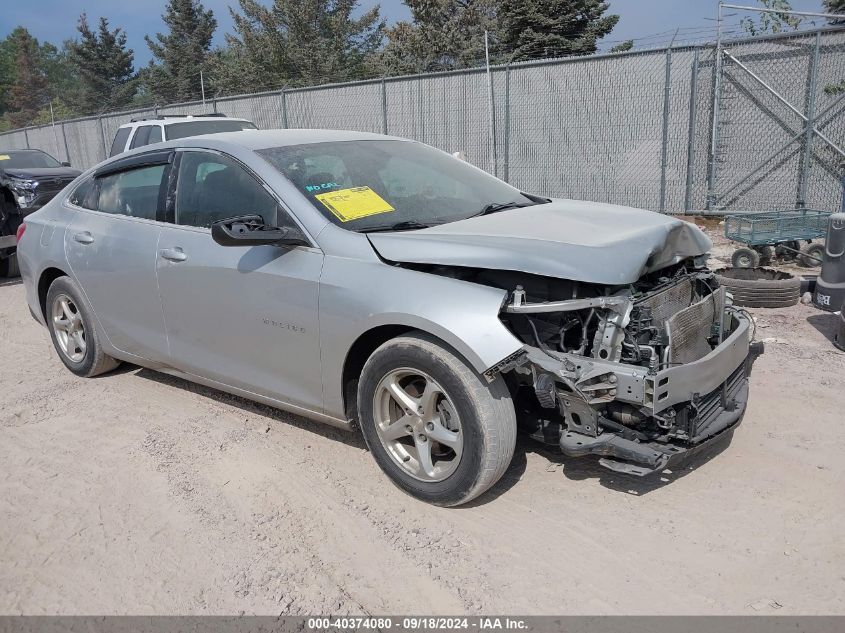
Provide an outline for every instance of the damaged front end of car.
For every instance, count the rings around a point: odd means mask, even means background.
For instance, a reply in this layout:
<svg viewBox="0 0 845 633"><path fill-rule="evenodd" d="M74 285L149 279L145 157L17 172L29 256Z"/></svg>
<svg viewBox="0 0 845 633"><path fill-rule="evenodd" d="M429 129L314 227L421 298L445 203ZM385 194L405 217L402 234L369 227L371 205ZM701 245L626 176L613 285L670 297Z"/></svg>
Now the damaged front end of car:
<svg viewBox="0 0 845 633"><path fill-rule="evenodd" d="M534 438L558 446L569 456L598 455L604 467L638 476L660 471L736 428L745 412L748 396L748 379L753 361L763 352L762 343L753 343L753 321L748 313L731 305L731 299L704 264L704 257L697 257L644 276L635 283L618 288L514 273L484 273L496 277L494 284L501 287L515 281L499 318L525 344L522 351L490 370L508 375L523 420Z"/></svg>

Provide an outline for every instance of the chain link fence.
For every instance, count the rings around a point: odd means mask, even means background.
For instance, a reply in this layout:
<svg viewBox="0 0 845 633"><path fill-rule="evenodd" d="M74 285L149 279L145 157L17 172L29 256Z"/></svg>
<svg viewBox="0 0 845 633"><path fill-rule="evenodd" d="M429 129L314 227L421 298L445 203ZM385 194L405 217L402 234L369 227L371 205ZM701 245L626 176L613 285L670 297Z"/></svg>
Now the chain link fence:
<svg viewBox="0 0 845 633"><path fill-rule="evenodd" d="M800 207L836 210L841 206L840 178L845 157L845 96L826 89L845 80L845 28L827 28L816 31L724 42L720 69L713 44L495 66L488 75L484 68L260 93L82 118L0 134L0 149L39 148L82 169L104 160L118 126L133 119L170 114L199 114L212 111L249 119L262 128L324 128L386 133L424 142L450 152L462 151L470 162L531 193L635 206L667 213L690 213L782 209Z"/></svg>

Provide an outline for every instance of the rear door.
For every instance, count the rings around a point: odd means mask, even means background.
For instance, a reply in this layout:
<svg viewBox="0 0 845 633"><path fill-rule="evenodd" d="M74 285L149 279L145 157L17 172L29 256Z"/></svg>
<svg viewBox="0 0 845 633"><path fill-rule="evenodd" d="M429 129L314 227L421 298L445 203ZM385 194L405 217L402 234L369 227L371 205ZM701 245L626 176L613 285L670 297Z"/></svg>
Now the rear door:
<svg viewBox="0 0 845 633"><path fill-rule="evenodd" d="M317 247L222 247L212 240L209 225L217 220L244 214L260 214L267 223L278 225L295 222L266 187L240 163L223 154L207 151L185 150L177 158L178 181L174 188L175 200L161 235L157 260L158 278L171 352L170 364L187 372L314 411L322 411L322 396L317 311L319 278L324 258Z"/></svg>
<svg viewBox="0 0 845 633"><path fill-rule="evenodd" d="M167 361L167 344L162 309L157 287L155 266L157 245L162 225L159 221L163 208L163 195L169 172L171 151L132 157L109 166L109 170L95 174L89 194L74 206L77 211L65 235L65 250L72 273L80 283L109 341L120 351L154 361Z"/></svg>

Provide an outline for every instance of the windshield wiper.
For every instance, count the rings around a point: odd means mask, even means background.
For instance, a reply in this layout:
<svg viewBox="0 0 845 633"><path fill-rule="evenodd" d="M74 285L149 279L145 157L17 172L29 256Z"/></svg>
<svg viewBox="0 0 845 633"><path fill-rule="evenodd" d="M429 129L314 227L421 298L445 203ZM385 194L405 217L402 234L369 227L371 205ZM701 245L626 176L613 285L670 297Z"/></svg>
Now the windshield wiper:
<svg viewBox="0 0 845 633"><path fill-rule="evenodd" d="M513 202L497 202L491 203L482 208L481 211L469 217L475 217L487 215L501 211L529 206L532 206L533 203L525 204L511 201Z"/></svg>
<svg viewBox="0 0 845 633"><path fill-rule="evenodd" d="M398 222L390 225L381 225L363 228L358 231L363 233L376 232L396 231L420 229L424 228L428 228L433 225L411 220Z"/></svg>

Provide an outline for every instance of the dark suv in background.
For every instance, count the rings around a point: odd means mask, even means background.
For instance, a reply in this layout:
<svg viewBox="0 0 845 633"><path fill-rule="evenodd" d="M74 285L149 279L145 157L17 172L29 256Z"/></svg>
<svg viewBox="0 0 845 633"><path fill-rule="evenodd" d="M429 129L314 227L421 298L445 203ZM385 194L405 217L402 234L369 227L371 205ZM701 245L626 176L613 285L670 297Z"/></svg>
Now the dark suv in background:
<svg viewBox="0 0 845 633"><path fill-rule="evenodd" d="M80 174L79 170L71 168L69 163L62 163L43 151L34 149L22 150L0 150L0 276L17 276L16 249L15 235L25 216L42 207Z"/></svg>

